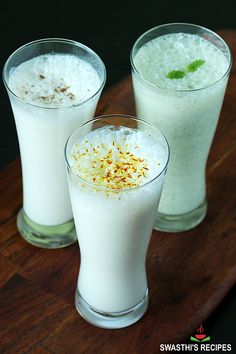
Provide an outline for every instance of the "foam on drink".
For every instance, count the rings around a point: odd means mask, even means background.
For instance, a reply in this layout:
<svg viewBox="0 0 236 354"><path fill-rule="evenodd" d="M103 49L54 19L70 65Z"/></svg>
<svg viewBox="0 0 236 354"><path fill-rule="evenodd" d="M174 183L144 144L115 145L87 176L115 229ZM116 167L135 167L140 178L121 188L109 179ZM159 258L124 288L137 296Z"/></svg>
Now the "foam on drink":
<svg viewBox="0 0 236 354"><path fill-rule="evenodd" d="M65 54L47 54L38 56L23 63L11 71L9 82L9 86L14 93L20 98L30 103L51 108L65 107L79 104L92 96L98 89L100 85L100 79L96 71L91 64L73 55Z"/></svg>
<svg viewBox="0 0 236 354"><path fill-rule="evenodd" d="M226 71L228 66L228 60L218 48L210 42L203 38L197 35L193 35L185 33L173 33L158 37L148 42L142 47L138 51L134 58L134 63L137 69L143 78L155 85L167 89L182 90L199 89L210 85L220 79ZM204 60L204 63L198 71L190 72L182 78L172 80L167 78L167 74L174 70L178 70L185 71L187 66L197 59Z"/></svg>
<svg viewBox="0 0 236 354"><path fill-rule="evenodd" d="M120 127L118 131L109 126L91 132L80 142L74 145L70 154L70 163L74 174L90 183L112 189L119 190L126 188L134 188L148 182L157 176L161 172L165 165L166 157L162 148L143 132L125 127Z"/></svg>

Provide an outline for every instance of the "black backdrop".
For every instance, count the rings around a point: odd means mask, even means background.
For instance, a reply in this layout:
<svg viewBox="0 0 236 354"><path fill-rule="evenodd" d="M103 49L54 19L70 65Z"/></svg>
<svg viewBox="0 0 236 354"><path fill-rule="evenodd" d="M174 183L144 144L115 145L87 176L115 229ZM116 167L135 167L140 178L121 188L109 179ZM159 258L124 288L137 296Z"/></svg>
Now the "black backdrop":
<svg viewBox="0 0 236 354"><path fill-rule="evenodd" d="M176 0L143 0L136 1L130 0L113 1L83 0L0 0L0 32L1 36L0 55L0 64L1 68L9 55L18 47L32 40L48 37L60 37L76 40L87 45L97 52L104 61L107 71L107 87L129 73L130 67L129 54L133 43L143 32L162 23L175 22L187 22L202 25L213 30L228 28L236 28L236 13L234 9L234 0L222 0L220 6L217 0ZM6 92L1 81L0 92L0 169L18 154L18 146L14 123Z"/></svg>
<svg viewBox="0 0 236 354"><path fill-rule="evenodd" d="M149 29L162 23L175 22L187 22L202 25L213 30L236 28L235 0L224 0L219 3L218 1L188 0L173 1L169 0L122 1L74 0L47 0L0 0L0 32L1 36L0 55L0 62L1 68L9 55L18 47L32 40L48 37L59 37L77 40L87 45L97 52L104 61L107 71L107 88L130 72L129 54L132 45L139 35ZM236 290L233 290L223 303L206 323L207 334L215 338L215 342L235 343L236 325ZM0 168L2 168L18 155L18 145L14 122L6 92L1 81L0 86ZM236 342L232 353L236 354Z"/></svg>

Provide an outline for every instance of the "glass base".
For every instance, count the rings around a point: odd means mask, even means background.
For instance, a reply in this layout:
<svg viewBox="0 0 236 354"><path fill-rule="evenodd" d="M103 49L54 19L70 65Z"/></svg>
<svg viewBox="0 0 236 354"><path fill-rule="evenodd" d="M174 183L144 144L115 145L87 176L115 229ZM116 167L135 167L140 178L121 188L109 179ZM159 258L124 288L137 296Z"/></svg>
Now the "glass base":
<svg viewBox="0 0 236 354"><path fill-rule="evenodd" d="M102 328L113 329L117 329L129 326L138 321L145 313L148 307L148 289L145 294L145 295L140 302L133 307L125 311L119 312L105 312L97 310L89 305L82 297L77 289L76 291L75 300L76 309L85 320L94 325Z"/></svg>
<svg viewBox="0 0 236 354"><path fill-rule="evenodd" d="M56 226L46 226L38 224L34 222L27 216L22 208L19 212L17 216L17 226L20 233L25 240L35 246L43 248L52 249L62 248L70 245L76 242L77 238L73 219L67 222Z"/></svg>
<svg viewBox="0 0 236 354"><path fill-rule="evenodd" d="M205 199L204 200L198 207L191 211L187 213L179 215L171 215L163 214L158 212L156 222L155 221L154 229L161 231L168 232L177 232L186 231L191 229L197 226L204 218L206 214L207 210L207 203Z"/></svg>

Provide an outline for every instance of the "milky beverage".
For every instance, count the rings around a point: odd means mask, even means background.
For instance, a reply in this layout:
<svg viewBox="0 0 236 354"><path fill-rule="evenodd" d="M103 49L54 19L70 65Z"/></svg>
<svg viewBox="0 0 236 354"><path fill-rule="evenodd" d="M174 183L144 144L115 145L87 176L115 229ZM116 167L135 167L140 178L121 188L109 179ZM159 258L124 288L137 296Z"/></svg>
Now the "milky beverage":
<svg viewBox="0 0 236 354"><path fill-rule="evenodd" d="M177 215L186 213L196 208L205 200L205 167L208 154L215 130L223 99L228 77L224 75L229 67L229 59L213 44L199 36L182 33L172 33L155 38L142 46L133 58L134 64L139 74L133 73L133 81L137 112L142 118L157 126L165 135L170 145L170 161L159 209L160 213L172 215ZM168 73L179 70L185 73L181 79L169 79ZM195 62L200 59L201 64L197 70L186 70L190 64Z"/></svg>
<svg viewBox="0 0 236 354"><path fill-rule="evenodd" d="M12 108L14 113L20 146L23 177L23 200L24 210L29 218L39 224L52 226L62 224L72 219L72 215L64 163L64 146L67 138L77 125L87 120L93 116L99 96L97 92L101 84L99 76L91 64L73 55L65 54L48 54L38 56L23 63L11 70L8 84L11 90L19 99L10 94Z"/></svg>
<svg viewBox="0 0 236 354"><path fill-rule="evenodd" d="M162 146L145 132L125 127L115 128L111 125L92 131L70 149L69 156L69 184L73 211L79 242L81 254L81 263L78 282L78 291L88 304L96 309L107 312L117 312L126 310L136 305L145 296L147 289L147 283L145 267L145 259L163 184L165 173L161 174L165 170L168 157ZM160 174L154 181L145 184Z"/></svg>

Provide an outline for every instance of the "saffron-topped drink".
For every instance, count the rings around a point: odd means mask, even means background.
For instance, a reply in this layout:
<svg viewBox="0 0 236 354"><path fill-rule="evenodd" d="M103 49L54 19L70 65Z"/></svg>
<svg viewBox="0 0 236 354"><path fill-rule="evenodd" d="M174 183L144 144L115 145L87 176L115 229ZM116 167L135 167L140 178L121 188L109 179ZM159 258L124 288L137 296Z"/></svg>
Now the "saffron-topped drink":
<svg viewBox="0 0 236 354"><path fill-rule="evenodd" d="M72 134L67 144L66 151L69 185L73 211L81 253L81 263L76 294L76 306L79 312L89 321L101 327L112 328L125 327L137 321L145 312L148 304L147 283L145 268L146 254L162 189L169 156L168 146L163 136L158 130L144 122L125 116L105 116L85 124Z"/></svg>
<svg viewBox="0 0 236 354"><path fill-rule="evenodd" d="M35 245L47 248L54 248L63 247L74 242L76 239L64 161L64 145L69 134L74 130L76 126L92 118L105 80L105 70L103 64L97 55L82 44L72 41L60 39L46 39L30 43L22 47L10 56L4 68L4 79L9 95L15 119L20 146L23 180L23 208L19 214L17 222L19 230L25 239Z"/></svg>
<svg viewBox="0 0 236 354"><path fill-rule="evenodd" d="M158 212L156 228L166 231L180 231L189 229L197 225L204 217L206 213L206 199L205 168L207 159L219 116L227 83L231 60L230 52L224 41L214 33L198 26L183 24L170 24L157 27L149 31L140 37L135 44L132 51L132 74L137 114L163 131L170 145L171 157L165 184Z"/></svg>

